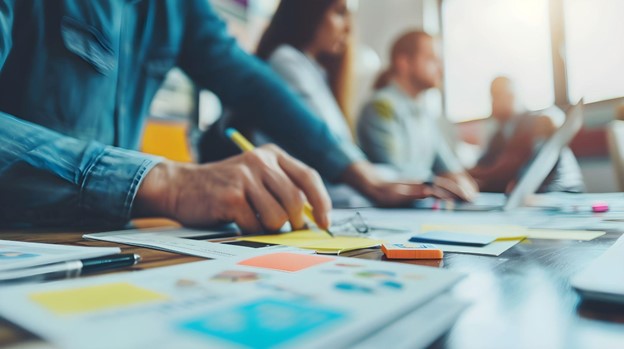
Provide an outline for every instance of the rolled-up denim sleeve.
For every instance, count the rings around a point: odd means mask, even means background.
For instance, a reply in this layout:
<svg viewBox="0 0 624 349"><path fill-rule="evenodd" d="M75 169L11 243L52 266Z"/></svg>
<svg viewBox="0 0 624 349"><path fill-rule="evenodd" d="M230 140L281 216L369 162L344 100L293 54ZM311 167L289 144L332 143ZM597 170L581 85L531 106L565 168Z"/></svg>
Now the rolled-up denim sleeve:
<svg viewBox="0 0 624 349"><path fill-rule="evenodd" d="M265 63L243 51L227 33L224 24L215 14L206 0L195 0L182 2L186 7L185 40L178 64L194 80L217 95L227 107L231 108L236 114L246 118L245 122L261 130L292 154L316 169L327 179L334 180L345 170L348 165L358 160L356 152L346 152L338 140L330 131L326 124L315 117L303 103Z"/></svg>
<svg viewBox="0 0 624 349"><path fill-rule="evenodd" d="M161 158L104 145L97 142L80 140L65 136L45 128L0 112L0 199L1 225L65 225L79 225L102 224L119 225L127 222L131 217L133 201L141 183L151 168L160 162Z"/></svg>

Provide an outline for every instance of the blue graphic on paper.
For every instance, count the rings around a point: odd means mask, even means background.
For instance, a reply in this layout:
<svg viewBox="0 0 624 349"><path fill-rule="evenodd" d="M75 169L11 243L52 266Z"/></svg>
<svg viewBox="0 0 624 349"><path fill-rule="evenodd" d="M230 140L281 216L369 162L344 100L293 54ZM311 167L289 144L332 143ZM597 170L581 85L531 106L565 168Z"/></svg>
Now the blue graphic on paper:
<svg viewBox="0 0 624 349"><path fill-rule="evenodd" d="M401 283L394 281L385 281L381 283L381 285L392 289L396 289L398 290L403 288L403 286Z"/></svg>
<svg viewBox="0 0 624 349"><path fill-rule="evenodd" d="M340 282L335 285L335 289L346 292L358 293L369 294L373 294L374 290L370 287L358 284L347 282Z"/></svg>
<svg viewBox="0 0 624 349"><path fill-rule="evenodd" d="M336 322L346 317L343 313L312 304L297 303L276 299L261 299L246 304L242 304L229 308L214 311L197 318L191 319L180 324L181 328L185 330L255 348L270 348L288 342L312 331L334 326Z"/></svg>
<svg viewBox="0 0 624 349"><path fill-rule="evenodd" d="M0 260L6 259L5 260L26 259L31 258L39 256L38 254L27 253L23 252L15 251L0 251Z"/></svg>

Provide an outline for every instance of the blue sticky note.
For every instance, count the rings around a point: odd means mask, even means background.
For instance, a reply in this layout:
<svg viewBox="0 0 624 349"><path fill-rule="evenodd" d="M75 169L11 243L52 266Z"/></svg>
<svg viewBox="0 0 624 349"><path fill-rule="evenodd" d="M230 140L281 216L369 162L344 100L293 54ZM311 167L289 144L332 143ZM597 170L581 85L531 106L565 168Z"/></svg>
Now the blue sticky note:
<svg viewBox="0 0 624 349"><path fill-rule="evenodd" d="M471 234L458 233L442 231L432 231L414 236L408 241L412 242L416 242L438 244L456 245L473 246L481 247L489 244L496 240L495 237Z"/></svg>
<svg viewBox="0 0 624 349"><path fill-rule="evenodd" d="M208 337L212 337L246 346L257 348L270 348L290 341L310 332L323 328L332 327L339 321L345 317L343 313L317 305L277 299L267 298L215 311L179 324L181 329L201 334Z"/></svg>

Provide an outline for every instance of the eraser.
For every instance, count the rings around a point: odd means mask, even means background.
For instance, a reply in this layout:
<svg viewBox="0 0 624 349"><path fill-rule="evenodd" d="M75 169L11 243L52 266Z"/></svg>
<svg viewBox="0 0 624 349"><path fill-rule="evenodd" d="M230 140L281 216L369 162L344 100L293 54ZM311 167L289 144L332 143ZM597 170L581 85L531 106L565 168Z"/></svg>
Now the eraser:
<svg viewBox="0 0 624 349"><path fill-rule="evenodd" d="M381 248L385 255L389 259L443 259L443 251L439 249L434 245L430 244L416 243L395 243L391 244L382 244Z"/></svg>
<svg viewBox="0 0 624 349"><path fill-rule="evenodd" d="M604 202L596 202L592 204L592 211L595 213L600 213L607 212L609 211L609 207L608 203Z"/></svg>

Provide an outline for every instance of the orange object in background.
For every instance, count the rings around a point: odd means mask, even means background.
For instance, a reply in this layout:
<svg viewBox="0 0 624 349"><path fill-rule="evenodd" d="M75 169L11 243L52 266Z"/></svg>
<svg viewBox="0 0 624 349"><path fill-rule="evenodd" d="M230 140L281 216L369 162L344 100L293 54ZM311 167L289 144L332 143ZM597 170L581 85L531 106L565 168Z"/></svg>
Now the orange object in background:
<svg viewBox="0 0 624 349"><path fill-rule="evenodd" d="M193 158L188 138L188 130L189 126L187 120L165 120L152 118L148 120L145 128L141 147L141 151L146 153L165 157L170 160L182 162L193 162Z"/></svg>

